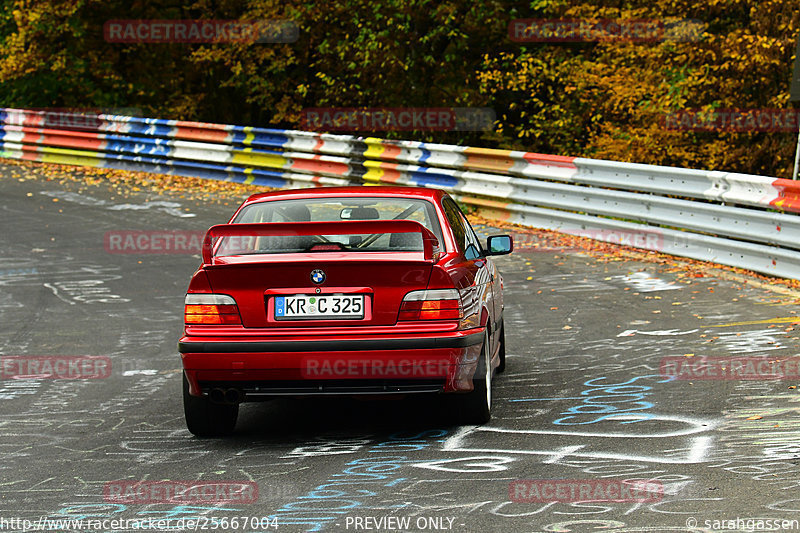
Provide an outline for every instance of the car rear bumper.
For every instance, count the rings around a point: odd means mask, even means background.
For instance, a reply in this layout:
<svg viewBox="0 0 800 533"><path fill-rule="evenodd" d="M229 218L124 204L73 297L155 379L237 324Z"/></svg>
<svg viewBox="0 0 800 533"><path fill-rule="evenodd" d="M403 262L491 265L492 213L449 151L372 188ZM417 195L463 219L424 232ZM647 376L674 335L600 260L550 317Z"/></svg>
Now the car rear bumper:
<svg viewBox="0 0 800 533"><path fill-rule="evenodd" d="M179 343L183 366L193 395L204 395L217 388L228 389L233 388L243 393L246 401L270 396L332 394L339 395L400 394L427 392L451 392L472 390L472 379L485 335L483 327L466 331L454 331L410 337L333 337L296 340L285 338L213 338L183 337Z"/></svg>

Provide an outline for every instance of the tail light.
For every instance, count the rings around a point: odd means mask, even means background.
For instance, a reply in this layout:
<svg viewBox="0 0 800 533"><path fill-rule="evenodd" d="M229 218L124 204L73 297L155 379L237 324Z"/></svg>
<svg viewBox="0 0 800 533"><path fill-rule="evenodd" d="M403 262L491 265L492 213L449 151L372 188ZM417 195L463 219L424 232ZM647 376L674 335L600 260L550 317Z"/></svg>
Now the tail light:
<svg viewBox="0 0 800 533"><path fill-rule="evenodd" d="M402 321L433 320L459 320L463 318L463 312L459 292L455 289L414 290L405 296L402 303L398 319Z"/></svg>
<svg viewBox="0 0 800 533"><path fill-rule="evenodd" d="M195 293L188 293L185 298L185 323L188 325L239 325L242 323L236 302L231 296L219 294Z"/></svg>

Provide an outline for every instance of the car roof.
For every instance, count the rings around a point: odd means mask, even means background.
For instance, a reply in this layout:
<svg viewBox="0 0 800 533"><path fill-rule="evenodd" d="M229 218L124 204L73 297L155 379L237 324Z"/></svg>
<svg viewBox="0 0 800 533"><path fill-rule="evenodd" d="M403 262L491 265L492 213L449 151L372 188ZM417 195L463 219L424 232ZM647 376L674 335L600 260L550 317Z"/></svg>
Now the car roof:
<svg viewBox="0 0 800 533"><path fill-rule="evenodd" d="M419 198L437 201L447 195L445 191L430 188L397 186L346 186L344 187L321 187L298 189L289 189L255 194L249 197L242 206L260 202L278 199L308 199L330 197L387 197L410 198Z"/></svg>

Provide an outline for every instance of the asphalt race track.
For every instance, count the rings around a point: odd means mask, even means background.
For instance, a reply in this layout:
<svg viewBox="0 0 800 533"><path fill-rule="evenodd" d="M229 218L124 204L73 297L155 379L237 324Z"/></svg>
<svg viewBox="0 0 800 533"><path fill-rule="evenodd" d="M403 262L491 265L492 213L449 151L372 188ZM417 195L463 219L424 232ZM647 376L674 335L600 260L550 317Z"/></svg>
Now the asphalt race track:
<svg viewBox="0 0 800 533"><path fill-rule="evenodd" d="M22 182L10 178L9 167L0 167L0 353L3 357L0 402L0 531L107 531L176 530L264 532L281 531L632 532L752 530L757 521L800 520L800 437L797 366L784 365L789 377L772 381L759 364L798 355L797 293L724 275L688 278L666 265L634 261L605 261L576 250L530 245L498 260L506 285L507 372L495 378L492 422L480 427L454 425L453 404L434 397L387 401L330 400L283 400L243 406L234 438L197 440L184 428L180 366L176 343L182 331L183 293L200 256L187 253L135 253L114 247L108 236L127 231L198 231L226 221L233 208L166 196L154 199L142 193L119 199L102 187L85 192L41 178ZM98 379L34 379L13 373L22 356L42 362L82 355L102 368ZM197 491L176 500L165 496L163 482L210 482L216 491ZM135 482L149 482L147 493L125 492ZM708 368L693 363L709 357Z"/></svg>

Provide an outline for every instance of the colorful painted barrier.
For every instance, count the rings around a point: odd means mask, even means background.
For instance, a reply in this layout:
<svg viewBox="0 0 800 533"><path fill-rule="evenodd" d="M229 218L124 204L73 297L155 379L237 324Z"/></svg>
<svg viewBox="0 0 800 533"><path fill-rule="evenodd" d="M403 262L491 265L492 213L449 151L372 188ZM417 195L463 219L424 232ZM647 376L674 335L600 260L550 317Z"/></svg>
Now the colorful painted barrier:
<svg viewBox="0 0 800 533"><path fill-rule="evenodd" d="M632 245L650 249L657 243L658 250L800 280L800 216L800 184L794 181L754 175L648 165L513 151L321 133L113 115L0 108L0 157L191 176L281 188L354 184L399 184L443 188L494 217L533 226L586 235L617 243L624 236Z"/></svg>

